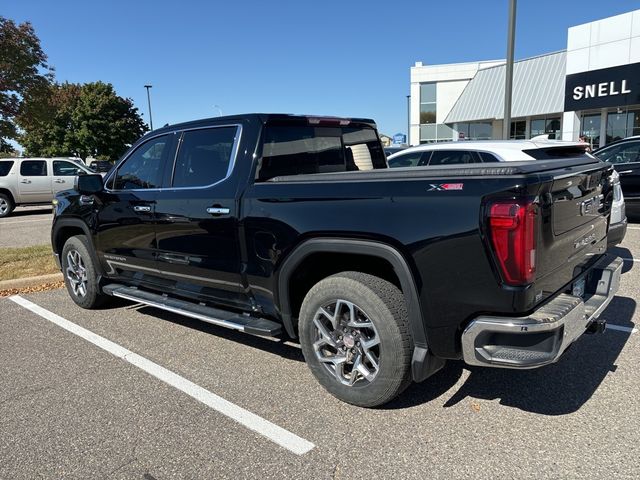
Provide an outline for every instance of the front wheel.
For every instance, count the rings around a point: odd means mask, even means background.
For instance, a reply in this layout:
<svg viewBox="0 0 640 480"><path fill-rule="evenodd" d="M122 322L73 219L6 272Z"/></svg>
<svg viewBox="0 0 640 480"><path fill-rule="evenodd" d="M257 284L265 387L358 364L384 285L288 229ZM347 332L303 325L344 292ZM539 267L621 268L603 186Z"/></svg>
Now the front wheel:
<svg viewBox="0 0 640 480"><path fill-rule="evenodd" d="M89 250L90 248L87 238L83 235L78 235L69 238L64 245L61 256L61 261L65 284L68 292L73 301L79 306L86 309L91 309L96 308L104 304L110 297L102 293L99 286L98 281L97 269Z"/></svg>
<svg viewBox="0 0 640 480"><path fill-rule="evenodd" d="M303 302L299 317L300 342L306 362L314 375L324 388L340 400L363 407L374 407L388 402L401 393L410 383L410 364L413 345L409 331L408 316L403 295L399 289L389 282L378 277L358 272L343 272L322 280L309 291Z"/></svg>

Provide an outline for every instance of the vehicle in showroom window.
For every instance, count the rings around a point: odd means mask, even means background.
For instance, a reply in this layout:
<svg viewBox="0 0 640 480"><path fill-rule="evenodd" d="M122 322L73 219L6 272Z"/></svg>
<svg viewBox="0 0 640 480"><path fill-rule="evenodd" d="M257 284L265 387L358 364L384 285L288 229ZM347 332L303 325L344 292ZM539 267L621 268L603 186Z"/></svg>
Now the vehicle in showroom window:
<svg viewBox="0 0 640 480"><path fill-rule="evenodd" d="M50 204L56 194L63 190L73 188L76 177L80 174L90 174L94 173L87 167L78 163L76 159L60 158L9 158L0 160L0 218L10 215L16 206L23 205L29 205Z"/></svg>
<svg viewBox="0 0 640 480"><path fill-rule="evenodd" d="M51 240L71 299L82 308L95 308L114 296L252 334L298 339L311 372L327 391L346 402L369 408L395 399L412 381L425 381L450 358L485 367L532 368L554 363L582 333L601 331L605 323L600 315L618 290L623 260L606 252L613 168L589 155L572 155L553 161L450 165L446 164L420 169L389 169L373 120L251 113L178 124L155 130L136 142L104 180L100 175L79 176L76 189L57 194ZM549 156L545 148L530 144L536 156Z"/></svg>

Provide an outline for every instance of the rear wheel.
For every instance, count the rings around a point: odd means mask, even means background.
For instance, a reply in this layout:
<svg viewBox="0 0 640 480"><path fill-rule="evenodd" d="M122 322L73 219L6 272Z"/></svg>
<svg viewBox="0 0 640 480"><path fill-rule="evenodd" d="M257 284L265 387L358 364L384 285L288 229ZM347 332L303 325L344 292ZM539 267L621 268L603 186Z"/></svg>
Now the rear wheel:
<svg viewBox="0 0 640 480"><path fill-rule="evenodd" d="M15 207L15 205L11 198L7 194L0 193L0 218L6 217L11 214Z"/></svg>
<svg viewBox="0 0 640 480"><path fill-rule="evenodd" d="M61 256L61 260L65 284L69 294L74 302L79 306L86 309L96 308L102 305L111 298L101 292L98 282L97 269L89 250L90 248L87 238L83 235L77 235L69 238L64 245Z"/></svg>
<svg viewBox="0 0 640 480"><path fill-rule="evenodd" d="M410 362L413 345L409 331L408 316L403 296L399 289L389 282L374 276L358 272L343 272L322 280L309 291L303 302L299 317L300 342L305 359L315 377L329 392L341 400L358 406L373 407L387 403L401 393L410 383Z"/></svg>

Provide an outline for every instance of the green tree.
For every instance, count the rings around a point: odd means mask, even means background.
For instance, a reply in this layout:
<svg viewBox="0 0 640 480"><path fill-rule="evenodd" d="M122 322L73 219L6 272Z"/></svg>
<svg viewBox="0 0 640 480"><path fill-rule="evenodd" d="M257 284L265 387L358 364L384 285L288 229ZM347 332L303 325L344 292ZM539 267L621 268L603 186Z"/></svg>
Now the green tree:
<svg viewBox="0 0 640 480"><path fill-rule="evenodd" d="M46 91L27 97L23 110L18 117L18 123L23 131L20 142L28 155L59 156L75 155L84 158L90 156L103 159L116 159L148 129L131 100L117 95L112 85L101 82L80 85L68 83L52 86Z"/></svg>
<svg viewBox="0 0 640 480"><path fill-rule="evenodd" d="M39 40L29 22L18 24L13 21L0 16L0 139L15 139L18 135L15 122L15 118L20 111L24 98L33 92L40 91L47 88L53 78L53 70L47 63L47 57L41 48ZM7 141L2 140L3 144Z"/></svg>

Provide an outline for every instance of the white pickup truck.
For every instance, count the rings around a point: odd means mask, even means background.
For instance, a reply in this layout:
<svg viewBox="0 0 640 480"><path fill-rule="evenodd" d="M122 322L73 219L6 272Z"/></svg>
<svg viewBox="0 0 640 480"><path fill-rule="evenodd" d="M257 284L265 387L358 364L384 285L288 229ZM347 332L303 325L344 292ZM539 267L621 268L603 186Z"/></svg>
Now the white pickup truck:
<svg viewBox="0 0 640 480"><path fill-rule="evenodd" d="M12 158L8 159L0 159L0 218L10 215L17 205L33 205L50 203L58 192L74 187L75 177L80 173L93 174L94 172L87 167L74 160L66 158Z"/></svg>

